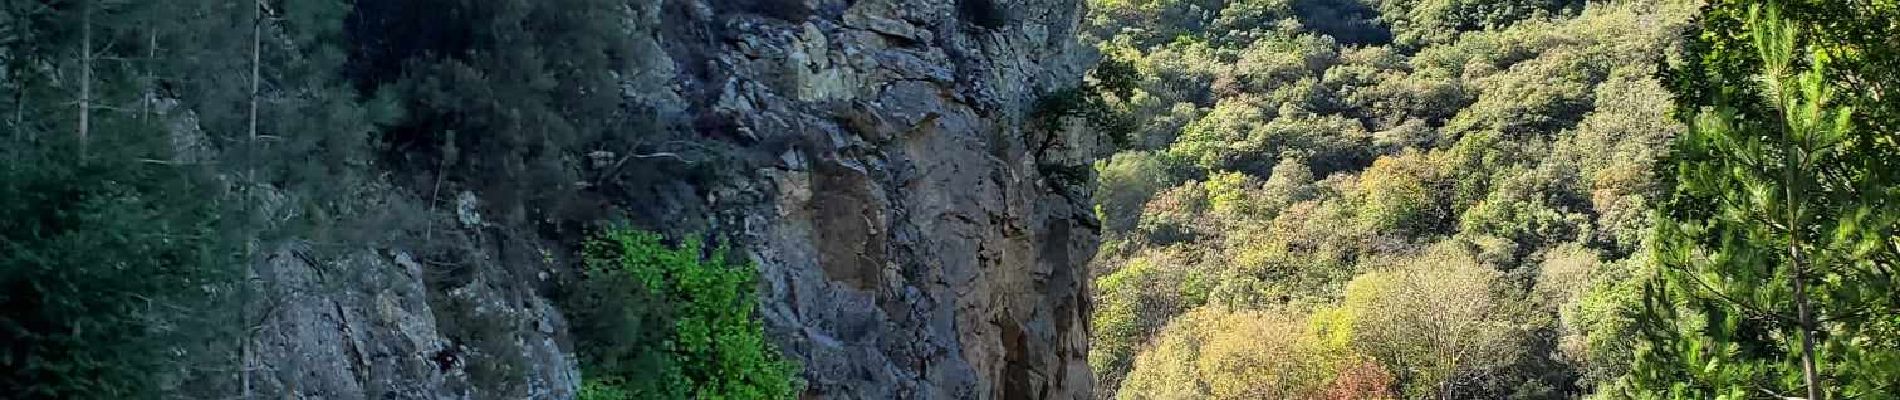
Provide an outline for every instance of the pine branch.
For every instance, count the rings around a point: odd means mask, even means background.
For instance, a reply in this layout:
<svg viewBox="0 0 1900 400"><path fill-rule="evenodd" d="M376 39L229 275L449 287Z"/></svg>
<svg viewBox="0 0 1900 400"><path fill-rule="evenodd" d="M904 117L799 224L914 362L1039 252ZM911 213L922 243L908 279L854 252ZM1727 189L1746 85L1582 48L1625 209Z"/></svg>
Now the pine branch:
<svg viewBox="0 0 1900 400"><path fill-rule="evenodd" d="M1702 291L1714 294L1720 301L1735 305L1743 310L1747 314L1751 313L1758 317L1786 323L1792 322L1793 318L1787 317L1775 312L1764 310L1749 303L1735 299L1714 288L1696 274L1681 267L1670 265L1664 267L1676 270L1698 284ZM1710 300L1705 298L1702 300Z"/></svg>

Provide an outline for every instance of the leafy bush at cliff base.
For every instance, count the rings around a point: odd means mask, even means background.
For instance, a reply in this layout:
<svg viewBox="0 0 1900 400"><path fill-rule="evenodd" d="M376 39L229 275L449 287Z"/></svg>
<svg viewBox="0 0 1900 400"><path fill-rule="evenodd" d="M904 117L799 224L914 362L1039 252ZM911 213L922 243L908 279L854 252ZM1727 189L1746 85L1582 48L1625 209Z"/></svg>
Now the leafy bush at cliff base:
<svg viewBox="0 0 1900 400"><path fill-rule="evenodd" d="M787 361L765 340L762 322L754 317L756 269L748 263L727 260L723 245L703 257L704 245L691 239L676 247L664 245L658 234L622 227L609 228L585 246L586 275L573 301L576 332L586 378L580 392L581 399L790 399L798 389L795 365Z"/></svg>

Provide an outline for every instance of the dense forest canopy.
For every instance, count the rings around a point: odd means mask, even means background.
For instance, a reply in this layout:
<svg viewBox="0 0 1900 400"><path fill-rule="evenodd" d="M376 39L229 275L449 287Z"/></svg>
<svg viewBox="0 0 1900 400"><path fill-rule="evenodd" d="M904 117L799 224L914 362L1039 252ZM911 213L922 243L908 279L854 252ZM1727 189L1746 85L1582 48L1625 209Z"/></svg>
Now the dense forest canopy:
<svg viewBox="0 0 1900 400"><path fill-rule="evenodd" d="M1137 90L1103 96L1135 124L1128 149L1098 163L1097 209L1106 241L1092 267L1097 293L1091 358L1102 398L1687 398L1797 396L1814 386L1820 398L1887 398L1897 369L1891 210L1894 138L1890 75L1899 46L1893 2L1830 1L1294 0L1093 0L1083 39L1101 49L1106 64L1136 70ZM1802 337L1816 339L1819 383L1804 381ZM1780 62L1764 62L1763 31L1781 32Z"/></svg>

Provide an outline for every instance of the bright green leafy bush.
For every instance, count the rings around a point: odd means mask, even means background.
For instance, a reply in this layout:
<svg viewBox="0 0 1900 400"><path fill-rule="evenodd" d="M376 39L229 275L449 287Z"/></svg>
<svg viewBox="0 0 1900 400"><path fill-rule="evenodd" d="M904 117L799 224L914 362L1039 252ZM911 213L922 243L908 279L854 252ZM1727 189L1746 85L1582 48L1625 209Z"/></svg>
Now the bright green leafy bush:
<svg viewBox="0 0 1900 400"><path fill-rule="evenodd" d="M584 373L589 374L581 389L582 399L789 399L797 392L796 366L785 360L765 338L763 326L755 314L757 300L753 294L757 271L748 263L728 261L725 247L710 249L691 239L676 247L663 244L660 235L617 226L603 232L585 247L587 276L574 300L575 321Z"/></svg>

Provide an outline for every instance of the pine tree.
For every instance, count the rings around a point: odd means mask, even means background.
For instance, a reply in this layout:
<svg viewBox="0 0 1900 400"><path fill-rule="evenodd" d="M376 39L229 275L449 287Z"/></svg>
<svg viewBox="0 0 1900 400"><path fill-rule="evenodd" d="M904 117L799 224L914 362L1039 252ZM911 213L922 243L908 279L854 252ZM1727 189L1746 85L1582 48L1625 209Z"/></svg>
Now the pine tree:
<svg viewBox="0 0 1900 400"><path fill-rule="evenodd" d="M1900 154L1881 133L1855 121L1863 116L1852 105L1867 93L1841 93L1843 72L1832 69L1837 59L1860 56L1814 38L1811 26L1785 18L1778 3L1750 6L1743 25L1756 67L1750 75L1699 83L1717 89L1713 96L1687 98L1714 100L1692 113L1691 130L1678 141L1673 158L1673 192L1668 194L1652 245L1660 276L1645 289L1643 316L1645 340L1630 377L1639 398L1750 398L1764 395L1811 398L1892 398L1890 385L1900 379L1900 347L1896 347L1894 312L1895 215L1885 211L1900 198L1884 160ZM1746 51L1731 47L1712 53L1707 60L1724 60L1720 51ZM1718 72L1698 77L1724 77Z"/></svg>
<svg viewBox="0 0 1900 400"><path fill-rule="evenodd" d="M163 395L185 357L218 330L212 321L222 318L222 288L231 281L228 232L218 198L218 183L208 166L176 162L167 129L131 107L150 91L133 54L151 54L133 41L133 32L148 29L144 5L123 0L7 2L0 10L0 52L7 68L0 78L10 135L0 136L0 254L0 393L7 398L156 398Z"/></svg>

